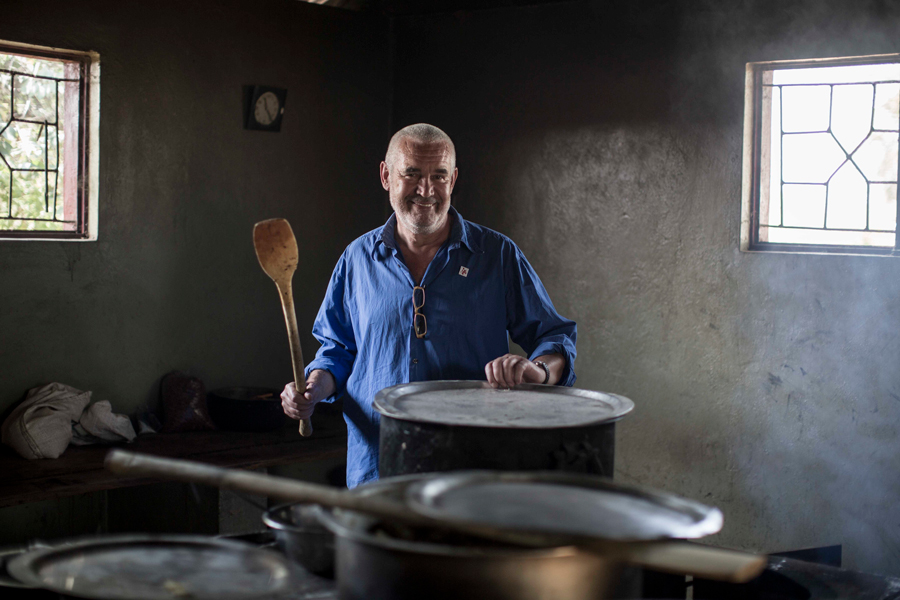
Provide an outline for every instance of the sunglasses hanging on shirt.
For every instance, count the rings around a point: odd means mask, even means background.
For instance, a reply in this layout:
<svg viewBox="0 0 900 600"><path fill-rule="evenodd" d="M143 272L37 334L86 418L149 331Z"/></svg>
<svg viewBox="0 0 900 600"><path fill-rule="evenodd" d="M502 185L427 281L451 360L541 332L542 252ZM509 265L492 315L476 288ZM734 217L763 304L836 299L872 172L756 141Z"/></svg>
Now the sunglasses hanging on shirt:
<svg viewBox="0 0 900 600"><path fill-rule="evenodd" d="M413 298L414 314L413 327L417 338L421 339L425 337L427 333L427 321L425 315L419 310L423 308L425 300L425 288L421 286L415 286L413 290Z"/></svg>

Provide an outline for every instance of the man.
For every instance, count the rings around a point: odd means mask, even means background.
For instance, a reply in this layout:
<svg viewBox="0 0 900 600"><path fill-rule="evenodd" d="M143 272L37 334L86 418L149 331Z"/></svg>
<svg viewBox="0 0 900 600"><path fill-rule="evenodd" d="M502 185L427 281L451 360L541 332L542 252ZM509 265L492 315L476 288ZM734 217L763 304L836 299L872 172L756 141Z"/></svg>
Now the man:
<svg viewBox="0 0 900 600"><path fill-rule="evenodd" d="M284 413L295 419L310 418L316 403L345 395L344 412L348 428L347 484L350 488L378 477L378 415L372 407L375 394L384 388L405 382L445 379L485 379L495 387L511 387L522 382L573 385L576 325L556 312L540 280L517 246L504 235L464 220L451 205L451 194L458 176L454 144L444 132L431 125L417 123L395 133L380 168L382 185L388 192L394 213L384 225L351 242L337 263L312 331L322 345L306 371L306 388L299 395L291 382L282 393ZM509 353L508 335L529 354L531 360Z"/></svg>

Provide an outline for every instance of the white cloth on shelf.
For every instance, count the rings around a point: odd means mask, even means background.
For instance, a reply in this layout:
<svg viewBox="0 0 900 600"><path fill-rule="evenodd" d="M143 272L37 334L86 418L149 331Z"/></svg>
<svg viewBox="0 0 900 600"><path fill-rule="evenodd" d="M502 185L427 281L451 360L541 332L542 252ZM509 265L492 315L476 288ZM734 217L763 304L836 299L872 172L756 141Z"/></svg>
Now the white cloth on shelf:
<svg viewBox="0 0 900 600"><path fill-rule="evenodd" d="M77 445L84 445L98 443L112 443L133 440L136 436L129 416L113 413L110 402L106 400L102 400L89 405L82 413L78 424L73 425L74 434L71 443Z"/></svg>
<svg viewBox="0 0 900 600"><path fill-rule="evenodd" d="M112 413L109 401L102 401L88 407L92 393L84 392L60 383L53 383L29 390L24 401L13 410L0 429L3 442L27 459L56 458L62 454L70 442L78 444L133 440L136 436L128 417ZM72 430L77 429L77 436Z"/></svg>

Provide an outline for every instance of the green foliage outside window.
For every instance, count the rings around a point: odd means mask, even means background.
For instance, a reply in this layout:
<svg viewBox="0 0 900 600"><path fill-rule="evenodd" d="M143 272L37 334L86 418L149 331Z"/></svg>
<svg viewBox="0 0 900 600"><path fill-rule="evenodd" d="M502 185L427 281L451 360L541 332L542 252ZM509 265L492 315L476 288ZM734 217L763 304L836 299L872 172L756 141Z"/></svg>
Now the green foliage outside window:
<svg viewBox="0 0 900 600"><path fill-rule="evenodd" d="M73 69L60 60L33 58L9 54L0 54L0 156L0 229L10 231L49 230L57 231L72 230L73 224L64 222L63 160L65 137L64 124L66 89L67 83L56 79L65 79Z"/></svg>

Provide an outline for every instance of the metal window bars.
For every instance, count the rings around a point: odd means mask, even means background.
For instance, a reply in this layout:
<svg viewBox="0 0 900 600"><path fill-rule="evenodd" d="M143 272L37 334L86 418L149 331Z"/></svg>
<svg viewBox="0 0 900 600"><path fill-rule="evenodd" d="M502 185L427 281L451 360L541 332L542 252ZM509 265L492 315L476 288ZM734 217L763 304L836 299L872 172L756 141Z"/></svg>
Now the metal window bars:
<svg viewBox="0 0 900 600"><path fill-rule="evenodd" d="M770 63L760 65L754 74L754 120L753 197L751 243L750 249L769 250L900 255L900 238L897 234L897 225L900 221L900 187L897 174L900 170L900 115L896 119L893 128L880 127L875 124L878 86L897 86L896 94L900 94L900 79L880 79L872 81L780 83L766 82L765 74L771 82L771 74L779 68ZM785 139L812 134L829 135L844 156L836 166L831 169L824 181L806 181L785 178ZM868 131L854 146L848 147L833 130L835 111L835 89L847 86L872 86ZM856 227L829 223L829 204L834 178L848 165L865 181L865 227ZM828 88L828 127L815 129L785 129L785 89ZM785 185L824 188L824 206L821 211L821 226L785 224ZM873 134L894 134L893 150L898 156L893 178L881 179L871 177L859 163L857 152L872 139ZM893 235L893 245L874 245L833 242L820 243L774 242L768 240L768 233L780 230L844 233ZM893 200L896 206L894 228L872 228L872 185L893 186ZM778 205L777 222L765 214L770 207L763 198L769 190L763 189L770 184L766 179L766 171L777 174L777 197ZM874 60L855 62L847 61L797 61L789 68L803 68L827 66L852 66L878 64ZM771 136L778 135L777 160L771 156L776 150L774 144L769 148L763 147L773 141L766 139L766 119L776 120L772 112L777 112L777 123L772 127ZM777 106L764 107L764 94L773 105L773 96L777 96ZM761 234L763 228L769 230Z"/></svg>
<svg viewBox="0 0 900 600"><path fill-rule="evenodd" d="M15 68L0 68L0 77L8 77L8 94L0 91L0 115L8 109L7 122L0 122L0 169L5 170L6 187L0 205L0 237L13 238L83 238L87 230L82 171L86 152L85 140L87 88L85 84L88 61L51 53L31 53L9 52L0 44L0 54L4 55L62 65L62 76L23 71ZM24 83L29 82L47 82L52 88L52 108L43 110L36 116L30 108L37 99L33 91L29 99ZM26 187L30 178L33 184L42 179L43 195L42 207L32 202L26 208L24 198L26 188L35 196L35 190ZM22 141L21 126L39 127L36 139ZM31 152L23 151L23 147L30 148ZM34 146L42 146L36 153ZM29 174L39 175L29 178Z"/></svg>

